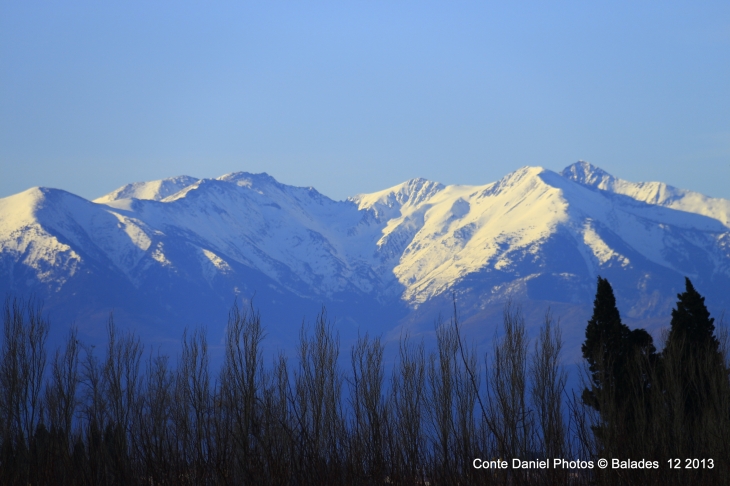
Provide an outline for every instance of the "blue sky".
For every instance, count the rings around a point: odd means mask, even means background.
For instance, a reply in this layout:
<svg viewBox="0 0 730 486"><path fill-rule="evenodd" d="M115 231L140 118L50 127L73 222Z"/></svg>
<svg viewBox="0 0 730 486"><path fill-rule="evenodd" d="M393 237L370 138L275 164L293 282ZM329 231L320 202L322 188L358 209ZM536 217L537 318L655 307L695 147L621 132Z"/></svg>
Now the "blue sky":
<svg viewBox="0 0 730 486"><path fill-rule="evenodd" d="M385 188L416 176L447 183L476 184L491 182L526 164L558 170L581 158L628 180L659 180L713 196L730 198L730 2L482 2L374 1L318 2L23 2L0 0L0 198L37 185L63 188L90 199L126 183L181 175L211 178L232 171L267 172L284 183L314 187L334 199Z"/></svg>

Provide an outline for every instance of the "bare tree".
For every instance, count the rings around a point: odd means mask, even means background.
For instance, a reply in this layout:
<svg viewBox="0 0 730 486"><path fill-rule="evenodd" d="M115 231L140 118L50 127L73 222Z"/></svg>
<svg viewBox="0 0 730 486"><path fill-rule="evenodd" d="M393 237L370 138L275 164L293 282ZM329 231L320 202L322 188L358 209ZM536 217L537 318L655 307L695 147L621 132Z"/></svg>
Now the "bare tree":
<svg viewBox="0 0 730 486"><path fill-rule="evenodd" d="M70 444L74 414L78 404L77 391L80 378L79 371L79 354L80 348L76 329L72 328L69 333L63 353L57 348L52 364L52 370L50 384L46 388L45 399L46 405L45 409L47 423L52 424L60 430L66 439L68 448Z"/></svg>
<svg viewBox="0 0 730 486"><path fill-rule="evenodd" d="M315 321L313 336L309 337L303 325L302 327L299 348L300 369L295 378L294 408L302 443L302 459L312 467L311 472L321 479L327 471L327 463L334 465L340 463L343 449L344 430L345 426L341 408L341 396L343 377L337 366L339 351L339 338L333 332L332 325L328 320L324 308Z"/></svg>
<svg viewBox="0 0 730 486"><path fill-rule="evenodd" d="M42 305L33 299L27 301L8 297L5 302L3 316L3 340L0 356L0 406L2 411L3 423L2 428L6 439L23 440L27 445L41 418L41 396L46 360L45 344L49 329L48 321L42 317Z"/></svg>
<svg viewBox="0 0 730 486"><path fill-rule="evenodd" d="M294 400L290 385L290 380L287 360L285 355L279 354L275 360L272 369L267 375L267 382L264 389L261 416L261 445L263 460L265 464L265 477L269 478L269 484L285 484L292 481L296 465L295 461L300 460L299 441L299 435L296 431L298 424L290 406Z"/></svg>
<svg viewBox="0 0 730 486"><path fill-rule="evenodd" d="M453 326L445 324L439 319L436 324L437 350L429 354L427 379L429 392L427 398L431 440L431 449L434 455L435 466L437 470L435 479L454 477L455 447L455 421L454 417L458 375L456 363L456 354L458 347L457 336Z"/></svg>
<svg viewBox="0 0 730 486"><path fill-rule="evenodd" d="M43 401L44 405L43 416L39 425L36 429L31 450L35 462L30 465L35 471L35 482L54 482L60 484L70 484L73 479L70 450L72 443L72 430L74 415L78 404L77 391L79 380L79 346L76 336L76 330L72 327L63 353L60 348L56 350L51 366L51 373L46 379Z"/></svg>
<svg viewBox="0 0 730 486"><path fill-rule="evenodd" d="M489 408L491 420L495 425L500 457L525 458L532 452L532 420L527 400L527 356L528 342L525 330L524 318L519 308L510 302L505 305L503 316L503 337L495 336L495 340L488 395Z"/></svg>
<svg viewBox="0 0 730 486"><path fill-rule="evenodd" d="M260 436L260 404L263 385L263 363L261 345L264 336L259 314L251 306L250 310L241 312L236 303L229 314L228 325L226 333L225 358L221 375L220 394L225 417L223 425L229 427L233 441L233 455L238 467L240 479L249 482L261 474L259 460L254 456L259 453L257 449Z"/></svg>
<svg viewBox="0 0 730 486"><path fill-rule="evenodd" d="M134 421L139 416L136 412L140 405L140 363L143 350L138 338L128 332L119 339L112 315L110 315L108 326L108 343L107 354L103 369L105 392L110 422L105 425L105 437L114 468L114 472L121 482L126 482L131 478L130 447L138 447L129 443L136 438L133 433L136 428Z"/></svg>
<svg viewBox="0 0 730 486"><path fill-rule="evenodd" d="M353 417L351 425L351 444L349 448L350 461L354 466L353 475L357 478L366 479L380 484L385 478L385 457L384 453L387 410L384 392L383 347L379 337L372 339L367 335L361 336L351 350L352 378L350 382L350 401Z"/></svg>
<svg viewBox="0 0 730 486"><path fill-rule="evenodd" d="M534 353L530 362L529 372L531 380L530 392L536 416L539 451L543 458L552 458L569 457L566 441L566 426L563 414L563 397L566 385L567 375L561 364L562 339L559 323L554 323L549 309L545 316L544 323L540 330L539 335L534 347ZM548 485L568 481L564 471L553 469L545 472Z"/></svg>
<svg viewBox="0 0 730 486"><path fill-rule="evenodd" d="M4 481L11 481L25 482L34 478L33 462L37 462L36 458L38 454L34 442L34 436L37 431L44 440L47 436L45 427L40 427L43 416L42 390L46 360L45 344L49 329L48 321L42 316L42 304L32 299L27 301L7 296L4 307L2 341L0 349L0 428L2 443L2 464L0 478Z"/></svg>
<svg viewBox="0 0 730 486"><path fill-rule="evenodd" d="M196 329L190 337L184 331L182 346L182 354L176 377L174 396L175 400L174 416L175 432L182 463L179 475L197 483L204 482L210 479L209 460L213 445L209 427L212 410L212 402L207 341L204 331Z"/></svg>
<svg viewBox="0 0 730 486"><path fill-rule="evenodd" d="M392 450L393 473L399 480L411 484L420 481L424 481L423 472L425 456L425 443L423 430L425 398L425 358L423 341L418 345L412 345L407 336L401 338L399 350L399 362L393 372L392 383L392 402L394 423L390 432L394 434Z"/></svg>
<svg viewBox="0 0 730 486"><path fill-rule="evenodd" d="M451 327L452 333L450 337L455 347L454 352L454 385L455 393L454 446L455 468L453 482L466 478L474 481L478 480L472 462L473 458L478 456L480 437L487 433L485 425L479 427L475 414L479 397L479 389L471 379L472 369L479 373L474 346L468 346L461 341L459 320L456 306L454 301L454 308L451 320Z"/></svg>
<svg viewBox="0 0 730 486"><path fill-rule="evenodd" d="M156 483L163 484L165 480L173 477L176 450L174 440L172 428L173 398L173 374L169 368L168 356L150 356L147 363L145 387L142 397L142 403L138 410L139 415L137 419L138 453L141 457L143 466L142 473Z"/></svg>

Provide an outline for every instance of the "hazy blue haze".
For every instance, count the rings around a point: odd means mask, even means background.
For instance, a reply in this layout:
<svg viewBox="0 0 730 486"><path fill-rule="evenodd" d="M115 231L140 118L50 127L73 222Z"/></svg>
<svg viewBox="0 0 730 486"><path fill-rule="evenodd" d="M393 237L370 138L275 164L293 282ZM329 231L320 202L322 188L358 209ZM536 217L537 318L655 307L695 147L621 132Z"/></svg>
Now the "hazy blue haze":
<svg viewBox="0 0 730 486"><path fill-rule="evenodd" d="M283 183L313 186L334 199L381 189L418 175L445 183L484 184L524 165L539 165L555 170L583 158L627 180L658 180L713 196L730 197L730 2L528 2L507 6L502 2L189 2L21 2L1 0L0 5L0 198L37 185L59 187L92 199L128 182L184 175L211 177L238 170L269 172Z"/></svg>

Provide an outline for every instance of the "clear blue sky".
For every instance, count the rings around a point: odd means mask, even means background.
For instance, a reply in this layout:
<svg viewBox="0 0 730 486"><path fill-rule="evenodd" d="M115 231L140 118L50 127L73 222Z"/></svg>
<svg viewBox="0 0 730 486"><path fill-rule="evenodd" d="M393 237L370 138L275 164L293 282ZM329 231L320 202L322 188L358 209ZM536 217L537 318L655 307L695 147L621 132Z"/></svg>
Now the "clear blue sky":
<svg viewBox="0 0 730 486"><path fill-rule="evenodd" d="M334 199L381 189L418 176L446 183L479 184L490 182L523 165L538 165L556 170L583 158L626 180L658 180L714 196L730 198L730 1L717 2L430 2L426 1L188 2L33 2L0 0L0 198L37 185L62 188L91 199L126 183L181 175L212 178L231 171L267 172L284 183L314 187Z"/></svg>

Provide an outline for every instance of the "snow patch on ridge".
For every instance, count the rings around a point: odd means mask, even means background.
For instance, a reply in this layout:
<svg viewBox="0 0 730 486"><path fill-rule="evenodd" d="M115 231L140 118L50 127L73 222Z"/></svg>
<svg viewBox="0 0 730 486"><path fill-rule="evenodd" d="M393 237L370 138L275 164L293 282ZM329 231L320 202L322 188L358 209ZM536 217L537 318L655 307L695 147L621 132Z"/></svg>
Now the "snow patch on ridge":
<svg viewBox="0 0 730 486"><path fill-rule="evenodd" d="M233 271L229 264L215 253L214 252L204 248L199 248L199 255L205 279L210 283L218 275L224 275L231 274Z"/></svg>
<svg viewBox="0 0 730 486"><path fill-rule="evenodd" d="M589 247L600 264L603 265L613 260L617 261L622 267L627 267L630 263L629 259L621 255L609 247L603 239L598 234L592 226L590 221L586 221L584 225L583 240L585 244Z"/></svg>

